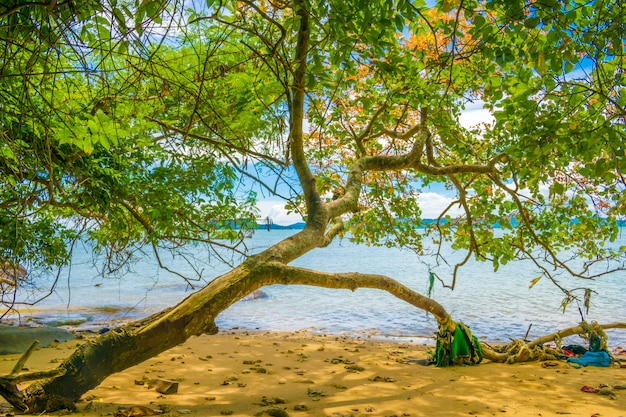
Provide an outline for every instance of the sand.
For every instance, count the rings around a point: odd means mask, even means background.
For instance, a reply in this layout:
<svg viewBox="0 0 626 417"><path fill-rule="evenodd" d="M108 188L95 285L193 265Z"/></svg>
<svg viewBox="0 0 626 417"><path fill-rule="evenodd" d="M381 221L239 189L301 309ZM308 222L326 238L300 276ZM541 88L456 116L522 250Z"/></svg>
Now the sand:
<svg viewBox="0 0 626 417"><path fill-rule="evenodd" d="M74 415L91 417L113 415L123 408L142 406L165 411L165 415L218 416L226 415L235 416L268 415L353 417L370 416L586 416L626 417L626 390L615 390L613 396L582 392L581 387L626 384L626 368L574 368L561 361L545 363L507 364L483 363L479 365L442 368L418 364L418 360L427 359L429 347L414 341L380 341L364 337L328 335L321 336L305 330L293 333L253 333L236 330L192 338L186 343L125 371L111 376L83 397ZM38 350L26 364L31 371L49 369L71 353L78 340ZM160 394L144 382L158 378L178 382L178 393L166 395ZM13 366L19 355L0 355L0 374L6 374ZM10 415L10 409L6 403L0 401L0 416ZM283 410L288 414L280 414L275 408Z"/></svg>

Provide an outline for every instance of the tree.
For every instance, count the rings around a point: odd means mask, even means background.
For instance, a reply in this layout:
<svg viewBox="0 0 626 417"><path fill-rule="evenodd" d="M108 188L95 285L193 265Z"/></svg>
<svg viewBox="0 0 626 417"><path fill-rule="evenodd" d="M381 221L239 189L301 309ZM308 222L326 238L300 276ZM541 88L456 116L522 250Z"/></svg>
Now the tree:
<svg viewBox="0 0 626 417"><path fill-rule="evenodd" d="M342 236L370 244L409 246L420 256L424 239L452 242L453 247L497 267L514 259L531 258L545 277L564 290L566 304L579 294L561 286L552 271L559 268L586 281L623 268L623 251L607 248L601 242L614 240L626 210L624 168L624 20L617 3L543 1L532 5L516 1L445 1L431 9L419 1L260 1L212 2L186 10L182 4L146 0L88 4L78 12L71 1L47 4L14 2L0 10L4 48L0 113L3 136L0 164L4 174L1 203L3 236L2 257L12 264L47 268L67 261L68 242L90 238L105 253L109 269L119 268L138 248L181 249L190 241L221 245L217 238L230 237L237 250L238 228L254 221L254 192L240 194L239 179L246 177L267 193L277 189L246 168L246 164L273 170L282 181L291 167L298 177L287 205L302 212L307 226L295 235L246 260L170 309L115 330L84 346L43 380L18 391L15 383L43 376L13 373L0 379L0 393L20 411L36 412L66 408L107 377L199 334L217 332L213 319L232 303L264 285L279 283L356 289L362 287L380 288L434 315L443 334L454 332L459 326L439 304L385 276L354 273L326 273L289 266L293 260ZM452 217L447 209L433 224L423 223L417 202L420 187L441 181L455 191L464 215ZM466 105L479 100L494 113L494 123L470 129L460 127L459 116ZM505 361L510 355L484 349L486 357ZM586 260L580 271L571 266L571 254ZM440 276L443 284L454 288L461 262L449 281Z"/></svg>

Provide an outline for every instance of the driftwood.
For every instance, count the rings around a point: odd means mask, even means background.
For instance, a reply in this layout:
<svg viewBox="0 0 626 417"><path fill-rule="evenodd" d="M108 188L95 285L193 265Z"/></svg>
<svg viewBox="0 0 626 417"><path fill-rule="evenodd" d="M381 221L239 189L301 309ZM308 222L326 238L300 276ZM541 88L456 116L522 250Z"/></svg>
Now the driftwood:
<svg viewBox="0 0 626 417"><path fill-rule="evenodd" d="M531 341L527 342L520 340L513 341L519 346L513 350L505 348L503 352L496 351L486 344L482 343L481 346L483 350L484 358L494 362L509 363L523 362L536 360L536 356L530 355L520 354L520 351L530 351L544 344L557 341L563 338L575 335L584 335L587 331L586 326L582 325L571 327L546 335L538 337ZM613 329L617 328L626 329L626 323L622 322L607 324L598 324L603 329Z"/></svg>

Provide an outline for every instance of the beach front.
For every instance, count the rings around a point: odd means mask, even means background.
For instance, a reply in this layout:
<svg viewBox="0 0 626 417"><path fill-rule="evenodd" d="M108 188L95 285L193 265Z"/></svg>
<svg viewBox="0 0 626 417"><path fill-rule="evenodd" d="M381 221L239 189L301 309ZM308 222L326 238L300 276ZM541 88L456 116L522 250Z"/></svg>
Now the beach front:
<svg viewBox="0 0 626 417"><path fill-rule="evenodd" d="M432 347L416 341L384 341L350 335L318 335L306 330L288 333L233 330L196 337L141 364L105 379L101 385L83 396L74 415L92 417L111 415L128 416L149 415L152 409L166 415L219 416L325 416L334 417L387 416L559 416L626 416L626 390L602 390L598 393L583 392L582 387L620 386L626 384L626 369L617 367L604 368L584 367L576 369L562 361L540 362L510 365L485 362L479 365L444 368L422 365ZM37 350L26 365L30 371L50 369L71 353L77 344L86 341L77 339ZM7 374L13 367L19 355L0 356L0 374ZM9 416L13 412L5 402L0 402L0 416ZM173 382L172 386L155 386L153 381L159 379Z"/></svg>

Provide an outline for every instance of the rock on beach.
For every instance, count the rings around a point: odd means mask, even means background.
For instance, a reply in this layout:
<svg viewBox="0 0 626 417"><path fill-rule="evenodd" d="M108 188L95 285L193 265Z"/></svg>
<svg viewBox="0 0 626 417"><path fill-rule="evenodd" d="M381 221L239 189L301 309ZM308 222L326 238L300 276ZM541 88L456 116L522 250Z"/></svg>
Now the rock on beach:
<svg viewBox="0 0 626 417"><path fill-rule="evenodd" d="M0 325L0 355L17 354L25 352L35 339L40 341L39 347L44 347L48 346L52 343L57 343L67 341L75 338L74 334L65 329L52 327L24 327Z"/></svg>

